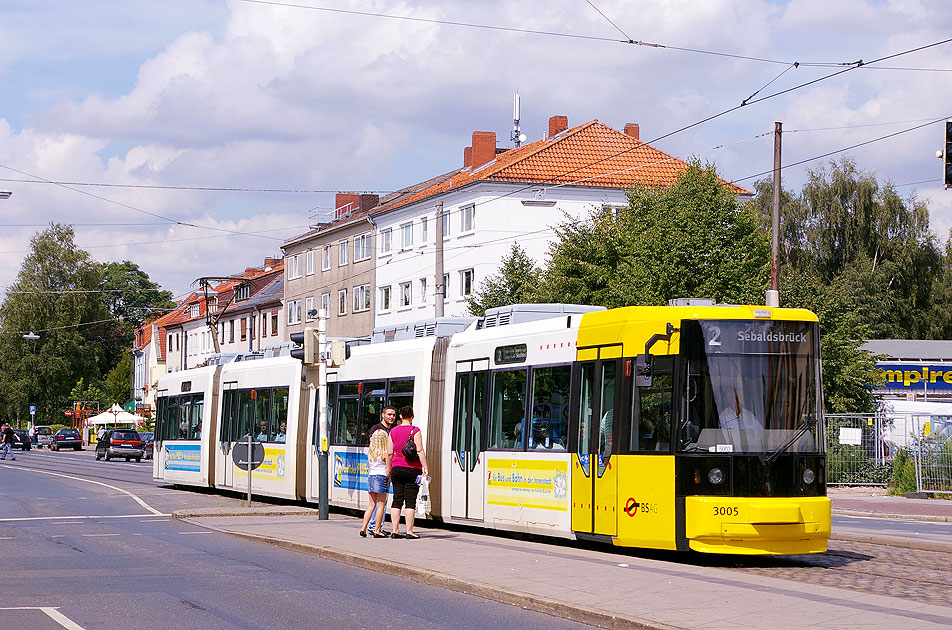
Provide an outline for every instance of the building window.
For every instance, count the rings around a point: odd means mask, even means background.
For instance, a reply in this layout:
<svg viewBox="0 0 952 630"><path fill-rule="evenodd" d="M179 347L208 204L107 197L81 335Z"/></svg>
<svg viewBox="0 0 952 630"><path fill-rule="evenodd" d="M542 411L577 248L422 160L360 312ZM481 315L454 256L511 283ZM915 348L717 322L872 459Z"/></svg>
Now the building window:
<svg viewBox="0 0 952 630"><path fill-rule="evenodd" d="M445 238L449 236L451 232L450 227L451 226L450 219L451 212L444 212L442 215L442 221L443 237Z"/></svg>
<svg viewBox="0 0 952 630"><path fill-rule="evenodd" d="M410 282L400 283L400 306L402 307L411 305L412 297L412 285Z"/></svg>
<svg viewBox="0 0 952 630"><path fill-rule="evenodd" d="M368 284L358 286L353 288L353 302L354 300L353 308L354 312L357 312L369 310L371 306L370 285Z"/></svg>
<svg viewBox="0 0 952 630"><path fill-rule="evenodd" d="M301 277L301 254L297 254L287 258L288 279L293 279Z"/></svg>
<svg viewBox="0 0 952 630"><path fill-rule="evenodd" d="M461 233L466 232L471 232L474 228L474 205L472 204L460 208L460 229Z"/></svg>
<svg viewBox="0 0 952 630"><path fill-rule="evenodd" d="M278 311L273 311L271 318L271 336L278 336Z"/></svg>
<svg viewBox="0 0 952 630"><path fill-rule="evenodd" d="M339 242L339 266L343 266L348 264L348 242L345 238L345 240Z"/></svg>
<svg viewBox="0 0 952 630"><path fill-rule="evenodd" d="M412 223L409 223L401 225L401 248L406 249L412 247L413 242L412 235Z"/></svg>
<svg viewBox="0 0 952 630"><path fill-rule="evenodd" d="M421 220L421 242L425 244L428 240L428 234L429 222L427 217L423 217Z"/></svg>
<svg viewBox="0 0 952 630"><path fill-rule="evenodd" d="M371 255L371 235L368 233L355 237L354 242L354 262L370 259Z"/></svg>
<svg viewBox="0 0 952 630"><path fill-rule="evenodd" d="M315 317L311 314L314 309L314 296L308 296L305 301L305 321L312 321Z"/></svg>
<svg viewBox="0 0 952 630"><path fill-rule="evenodd" d="M240 321L240 340L244 342L247 338L247 318L242 317Z"/></svg>
<svg viewBox="0 0 952 630"><path fill-rule="evenodd" d="M391 286L379 287L378 310L382 312L390 310L391 304Z"/></svg>
<svg viewBox="0 0 952 630"><path fill-rule="evenodd" d="M322 266L322 271L328 271L331 267L331 246L328 245L323 247Z"/></svg>
<svg viewBox="0 0 952 630"><path fill-rule="evenodd" d="M311 275L315 272L314 265L314 253L313 249L306 251L306 275Z"/></svg>
<svg viewBox="0 0 952 630"><path fill-rule="evenodd" d="M383 253L387 253L391 251L392 243L392 229L388 228L385 230L381 231L380 240L380 251Z"/></svg>
<svg viewBox="0 0 952 630"><path fill-rule="evenodd" d="M256 327L255 316L253 313L248 316L249 320L249 325L251 337L252 340L256 339L257 325Z"/></svg>
<svg viewBox="0 0 952 630"><path fill-rule="evenodd" d="M473 275L473 269L469 269L460 271L460 296L467 297L472 295Z"/></svg>
<svg viewBox="0 0 952 630"><path fill-rule="evenodd" d="M235 301L240 302L246 300L250 298L250 285L242 285L237 288L235 294Z"/></svg>
<svg viewBox="0 0 952 630"><path fill-rule="evenodd" d="M228 338L229 343L233 343L235 340L235 320L231 319L229 322L229 340Z"/></svg>
<svg viewBox="0 0 952 630"><path fill-rule="evenodd" d="M428 299L427 290L427 278L424 277L419 280L420 287L421 303L426 304Z"/></svg>
<svg viewBox="0 0 952 630"><path fill-rule="evenodd" d="M448 294L449 284L449 274L444 274L443 276L442 295L443 299L447 299L446 298Z"/></svg>
<svg viewBox="0 0 952 630"><path fill-rule="evenodd" d="M330 306L329 308L330 293L323 293L321 297L321 307L325 312L325 316L329 315Z"/></svg>
<svg viewBox="0 0 952 630"><path fill-rule="evenodd" d="M347 311L347 290L343 289L338 291L338 316L346 315Z"/></svg>
<svg viewBox="0 0 952 630"><path fill-rule="evenodd" d="M288 325L300 324L301 320L301 300L292 300L287 303L288 315Z"/></svg>
<svg viewBox="0 0 952 630"><path fill-rule="evenodd" d="M200 314L200 305L196 303L197 304L191 304L189 308L189 316L192 318L197 318Z"/></svg>

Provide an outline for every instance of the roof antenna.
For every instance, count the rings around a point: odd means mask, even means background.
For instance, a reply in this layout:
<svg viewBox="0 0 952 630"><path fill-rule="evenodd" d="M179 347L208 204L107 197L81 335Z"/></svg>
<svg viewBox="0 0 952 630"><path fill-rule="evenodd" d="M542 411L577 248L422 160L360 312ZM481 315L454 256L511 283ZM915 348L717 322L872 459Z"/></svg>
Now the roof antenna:
<svg viewBox="0 0 952 630"><path fill-rule="evenodd" d="M513 130L511 136L511 140L514 144L516 148L520 147L522 143L526 140L526 135L520 132L520 96L518 92L514 93L513 110Z"/></svg>

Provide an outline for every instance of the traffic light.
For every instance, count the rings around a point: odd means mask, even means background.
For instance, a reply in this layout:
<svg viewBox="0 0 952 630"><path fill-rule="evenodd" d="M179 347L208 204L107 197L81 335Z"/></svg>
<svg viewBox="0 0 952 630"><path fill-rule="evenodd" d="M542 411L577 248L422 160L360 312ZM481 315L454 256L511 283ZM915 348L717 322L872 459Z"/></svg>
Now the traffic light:
<svg viewBox="0 0 952 630"><path fill-rule="evenodd" d="M311 327L307 327L301 332L295 332L290 335L290 340L301 347L291 349L291 356L303 361L306 364L315 364L319 362L319 344L318 331Z"/></svg>
<svg viewBox="0 0 952 630"><path fill-rule="evenodd" d="M944 169L943 182L946 189L952 188L952 119L945 121L945 136L943 157Z"/></svg>
<svg viewBox="0 0 952 630"><path fill-rule="evenodd" d="M293 358L303 361L305 357L304 341L305 337L305 332L295 332L290 334L290 340L299 347L292 348L290 353Z"/></svg>

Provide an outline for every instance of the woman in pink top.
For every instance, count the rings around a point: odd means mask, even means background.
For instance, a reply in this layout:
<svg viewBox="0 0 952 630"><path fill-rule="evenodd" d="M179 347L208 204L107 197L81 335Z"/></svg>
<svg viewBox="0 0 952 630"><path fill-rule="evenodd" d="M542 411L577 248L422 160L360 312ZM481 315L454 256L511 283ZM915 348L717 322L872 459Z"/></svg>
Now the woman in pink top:
<svg viewBox="0 0 952 630"><path fill-rule="evenodd" d="M421 432L418 428L412 425L414 415L412 407L404 406L399 410L400 424L392 428L389 435L388 452L391 458L391 479L393 487L393 497L391 509L391 516L393 527L392 538L420 539L413 531L416 501L419 490L417 479L419 475L427 476L428 470ZM405 445L412 438L418 454L418 459L408 461L402 452ZM406 535L399 533L401 509L405 506Z"/></svg>

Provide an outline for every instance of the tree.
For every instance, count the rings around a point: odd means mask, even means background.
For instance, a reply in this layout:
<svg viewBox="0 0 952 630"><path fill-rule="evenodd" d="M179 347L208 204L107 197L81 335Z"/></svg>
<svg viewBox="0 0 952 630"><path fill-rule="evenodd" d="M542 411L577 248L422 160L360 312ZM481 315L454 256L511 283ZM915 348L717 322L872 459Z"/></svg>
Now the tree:
<svg viewBox="0 0 952 630"><path fill-rule="evenodd" d="M769 243L767 235L760 230L755 209L739 202L735 191L718 178L713 167L703 168L696 163L689 166L670 188L637 187L629 193L629 206L614 213L606 209L595 210L584 222L565 222L556 229L558 239L550 248L550 261L543 275L540 297L548 301L564 301L614 307L637 304L663 304L676 297L710 297L719 302L762 303L769 275Z"/></svg>
<svg viewBox="0 0 952 630"><path fill-rule="evenodd" d="M57 223L31 238L30 250L0 310L0 407L8 417L26 418L29 404L36 404L38 420L48 422L60 418L63 410L70 407L70 389L83 375L91 380L99 377L104 354L100 338L111 315L98 298L90 299L90 292L95 295L102 283L102 270L91 259L88 253L75 247L73 228ZM34 343L23 339L23 333L36 331L41 338Z"/></svg>
<svg viewBox="0 0 952 630"><path fill-rule="evenodd" d="M131 399L131 366L132 356L128 349L122 356L118 364L111 370L108 373L103 380L102 389L106 397L110 404L115 403L123 404Z"/></svg>
<svg viewBox="0 0 952 630"><path fill-rule="evenodd" d="M502 260L499 272L485 279L474 294L467 299L470 315L483 316L488 309L512 304L535 302L539 284L541 271L518 244L513 244L509 255Z"/></svg>

